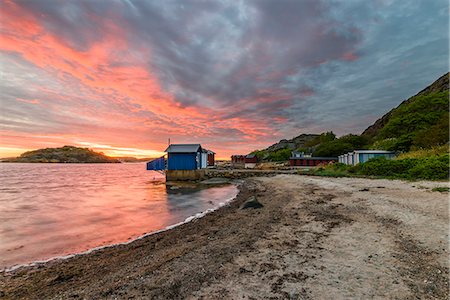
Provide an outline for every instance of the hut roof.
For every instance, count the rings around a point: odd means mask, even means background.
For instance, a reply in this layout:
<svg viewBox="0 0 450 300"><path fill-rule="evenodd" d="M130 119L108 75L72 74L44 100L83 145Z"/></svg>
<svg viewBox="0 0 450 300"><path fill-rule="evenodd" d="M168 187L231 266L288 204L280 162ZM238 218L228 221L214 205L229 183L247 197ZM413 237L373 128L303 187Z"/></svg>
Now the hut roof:
<svg viewBox="0 0 450 300"><path fill-rule="evenodd" d="M165 152L170 153L193 153L197 152L202 151L202 148L200 144L171 144L165 151Z"/></svg>

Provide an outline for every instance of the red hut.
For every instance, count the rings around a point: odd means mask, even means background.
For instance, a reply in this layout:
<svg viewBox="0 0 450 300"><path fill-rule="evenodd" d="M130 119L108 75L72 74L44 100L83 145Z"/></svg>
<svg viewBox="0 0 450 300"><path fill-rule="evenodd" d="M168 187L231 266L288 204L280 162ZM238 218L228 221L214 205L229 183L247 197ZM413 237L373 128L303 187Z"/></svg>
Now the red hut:
<svg viewBox="0 0 450 300"><path fill-rule="evenodd" d="M208 166L214 166L215 164L215 152L214 152L210 150L208 150L207 153L207 162Z"/></svg>
<svg viewBox="0 0 450 300"><path fill-rule="evenodd" d="M243 167L245 163L245 155L232 155L231 158L231 162L233 167Z"/></svg>
<svg viewBox="0 0 450 300"><path fill-rule="evenodd" d="M245 162L245 168L254 168L256 165L258 161L257 156L254 154L248 154L250 155L246 155L244 160Z"/></svg>

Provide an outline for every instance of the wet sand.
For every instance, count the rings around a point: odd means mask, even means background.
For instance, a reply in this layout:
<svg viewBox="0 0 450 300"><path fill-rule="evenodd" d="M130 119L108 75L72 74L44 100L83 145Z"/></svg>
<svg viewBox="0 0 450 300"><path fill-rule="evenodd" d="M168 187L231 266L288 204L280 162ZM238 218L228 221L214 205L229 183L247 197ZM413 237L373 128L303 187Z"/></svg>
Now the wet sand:
<svg viewBox="0 0 450 300"><path fill-rule="evenodd" d="M293 175L278 175L273 177L262 177L247 179L235 201L217 211L168 231L153 235L126 245L121 245L70 258L0 274L0 298L5 299L143 299L302 299L345 298L368 299L372 298L397 299L448 299L448 226L449 222L448 193L431 192L433 186L448 186L448 183L312 177ZM253 194L265 206L258 209L239 209L240 205Z"/></svg>

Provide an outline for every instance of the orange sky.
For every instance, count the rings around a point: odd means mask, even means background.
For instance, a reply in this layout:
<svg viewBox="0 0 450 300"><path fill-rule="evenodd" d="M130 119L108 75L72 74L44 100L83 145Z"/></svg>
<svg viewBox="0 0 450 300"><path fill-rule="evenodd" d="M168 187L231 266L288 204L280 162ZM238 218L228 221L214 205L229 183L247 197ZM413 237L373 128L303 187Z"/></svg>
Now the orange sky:
<svg viewBox="0 0 450 300"><path fill-rule="evenodd" d="M115 1L66 1L56 4L55 0L21 1L0 1L0 68L1 74L0 157L11 157L32 149L70 145L91 148L113 156L149 157L161 155L170 138L173 143L197 143L216 152L218 158L228 158L233 154L245 154L268 146L283 138L291 138L302 133L318 133L331 130L338 134L359 133L384 113L446 71L448 54L438 49L447 49L448 40L445 31L432 31L449 20L434 11L441 11L446 1L409 8L416 18L403 18L404 7L398 3L376 1L357 6L350 2L337 5L313 0L297 1L249 1L245 6L232 1ZM434 64L430 65L428 53L433 53ZM436 16L429 23L429 15Z"/></svg>
<svg viewBox="0 0 450 300"><path fill-rule="evenodd" d="M3 54L16 54L4 57L7 63L29 63L35 71L48 77L48 86L28 81L31 97L16 97L15 101L20 102L21 108L46 112L50 119L58 119L52 127L32 130L33 126L40 127L39 121L35 123L25 119L16 121L31 128L30 132L18 132L14 125L3 127L2 132L2 147L0 147L0 156L15 156L27 150L43 147L55 147L67 144L91 148L112 156L126 156L145 157L161 155L170 137L174 143L198 143L215 150L220 158L227 158L233 153L246 153L258 145L257 138L268 136L269 127L262 122L250 121L241 117L222 119L221 115L228 109L215 109L200 105L187 107L180 104L171 93L163 89L160 82L149 67L143 65L152 59L151 48L138 48L139 56L131 53L126 37L127 33L112 19L104 17L101 21L103 29L102 35L85 49L79 50L72 46L63 38L49 31L36 17L34 12L20 6L11 1L6 1L2 8L0 48ZM219 144L215 143L217 128L246 133ZM117 109L108 109L108 105L114 105ZM50 115L55 111L59 115Z"/></svg>

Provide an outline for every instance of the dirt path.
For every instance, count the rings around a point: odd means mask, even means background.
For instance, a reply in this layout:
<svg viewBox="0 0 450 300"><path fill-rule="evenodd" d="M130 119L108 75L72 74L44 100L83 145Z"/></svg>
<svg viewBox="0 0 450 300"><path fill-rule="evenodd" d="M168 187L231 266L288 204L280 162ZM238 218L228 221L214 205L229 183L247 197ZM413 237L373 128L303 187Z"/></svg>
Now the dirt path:
<svg viewBox="0 0 450 300"><path fill-rule="evenodd" d="M430 187L447 184L423 182L416 183L382 180L307 177L294 175L277 176L247 180L238 199L233 204L203 218L169 231L126 245L105 249L94 253L0 275L0 298L11 299L85 298L92 299L102 298L211 299L322 299L326 298L347 299L389 298L394 299L448 299L448 194L430 191ZM241 210L237 207L251 195L256 195L264 208Z"/></svg>

